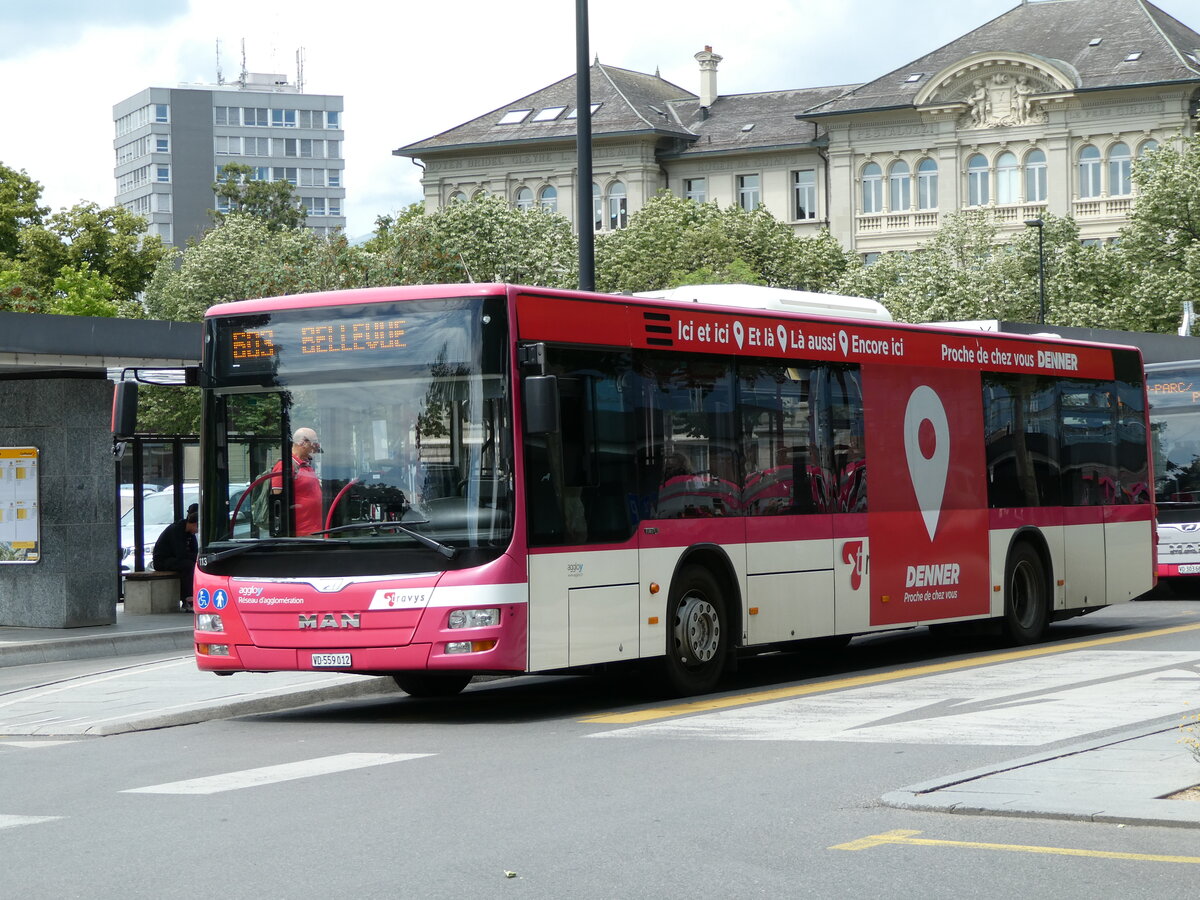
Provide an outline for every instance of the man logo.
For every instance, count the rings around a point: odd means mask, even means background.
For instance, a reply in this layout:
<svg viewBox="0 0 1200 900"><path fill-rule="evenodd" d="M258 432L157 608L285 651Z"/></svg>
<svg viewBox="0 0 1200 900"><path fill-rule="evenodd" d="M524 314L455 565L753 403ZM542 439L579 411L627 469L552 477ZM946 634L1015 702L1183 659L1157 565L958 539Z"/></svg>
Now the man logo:
<svg viewBox="0 0 1200 900"><path fill-rule="evenodd" d="M360 620L361 613L329 613L317 614L298 614L299 629L319 629L330 628L357 629L361 627Z"/></svg>

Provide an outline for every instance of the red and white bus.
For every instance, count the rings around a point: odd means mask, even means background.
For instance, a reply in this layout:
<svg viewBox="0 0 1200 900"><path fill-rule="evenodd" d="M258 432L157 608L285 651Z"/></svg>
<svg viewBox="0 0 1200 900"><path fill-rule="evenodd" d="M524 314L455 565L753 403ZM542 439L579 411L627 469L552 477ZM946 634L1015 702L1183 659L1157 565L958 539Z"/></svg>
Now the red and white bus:
<svg viewBox="0 0 1200 900"><path fill-rule="evenodd" d="M321 670L390 674L411 694L438 695L460 691L472 674L556 672L654 658L679 693L709 691L732 656L923 624L995 619L1018 644L1040 640L1049 622L1131 599L1153 587L1153 509L1142 364L1133 348L895 324L848 298L760 299L757 291L725 288L716 301L595 294L499 284L461 284L316 293L218 305L207 313L202 367L204 488L195 603L197 664L208 671ZM314 502L313 473L319 481L321 529L297 528L296 505ZM297 429L322 452L281 467ZM251 483L238 504L229 502L230 481Z"/></svg>

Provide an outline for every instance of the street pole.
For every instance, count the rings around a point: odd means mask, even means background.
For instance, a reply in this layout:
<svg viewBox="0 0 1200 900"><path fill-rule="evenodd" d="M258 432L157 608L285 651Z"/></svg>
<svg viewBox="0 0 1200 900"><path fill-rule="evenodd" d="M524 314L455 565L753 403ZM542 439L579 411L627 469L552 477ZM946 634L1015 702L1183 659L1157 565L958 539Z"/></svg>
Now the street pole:
<svg viewBox="0 0 1200 900"><path fill-rule="evenodd" d="M588 0L576 0L577 89L576 95L577 161L576 217L578 230L579 262L579 289L589 291L595 288L594 259L594 228L592 220L592 134L590 118L590 79L588 21Z"/></svg>
<svg viewBox="0 0 1200 900"><path fill-rule="evenodd" d="M1038 232L1038 267L1039 289L1039 324L1045 324L1045 286L1044 263L1044 221L1039 218L1024 221L1026 226L1036 228Z"/></svg>

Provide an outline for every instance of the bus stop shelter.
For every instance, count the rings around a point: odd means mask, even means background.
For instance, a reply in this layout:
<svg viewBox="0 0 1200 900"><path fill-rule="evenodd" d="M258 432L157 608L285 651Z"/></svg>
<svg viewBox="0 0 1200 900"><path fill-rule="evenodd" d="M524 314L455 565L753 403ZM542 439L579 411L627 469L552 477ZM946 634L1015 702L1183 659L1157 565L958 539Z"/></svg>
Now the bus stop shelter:
<svg viewBox="0 0 1200 900"><path fill-rule="evenodd" d="M201 346L201 325L190 323L0 312L0 626L69 628L114 623L119 590L118 567L117 497L111 426L112 388L108 370L128 368L174 368L198 365Z"/></svg>

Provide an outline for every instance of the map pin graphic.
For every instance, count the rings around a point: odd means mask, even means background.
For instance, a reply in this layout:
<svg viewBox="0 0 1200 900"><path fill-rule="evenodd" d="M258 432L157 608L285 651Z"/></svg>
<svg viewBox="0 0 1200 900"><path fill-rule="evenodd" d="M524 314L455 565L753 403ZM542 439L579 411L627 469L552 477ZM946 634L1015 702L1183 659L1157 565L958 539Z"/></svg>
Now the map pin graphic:
<svg viewBox="0 0 1200 900"><path fill-rule="evenodd" d="M848 351L848 337L846 331L840 331L838 337L839 342L843 355L847 355Z"/></svg>
<svg viewBox="0 0 1200 900"><path fill-rule="evenodd" d="M906 408L904 422L904 445L911 480L930 540L933 541L941 511L947 478L950 450L950 435L947 416L943 404L935 391L927 385L920 385L911 394Z"/></svg>
<svg viewBox="0 0 1200 900"><path fill-rule="evenodd" d="M738 348L742 348L743 344L744 333L743 324L739 321L735 320L733 324L734 337Z"/></svg>
<svg viewBox="0 0 1200 900"><path fill-rule="evenodd" d="M787 350L787 330L785 325L781 324L777 326L777 335L779 343L779 348Z"/></svg>

